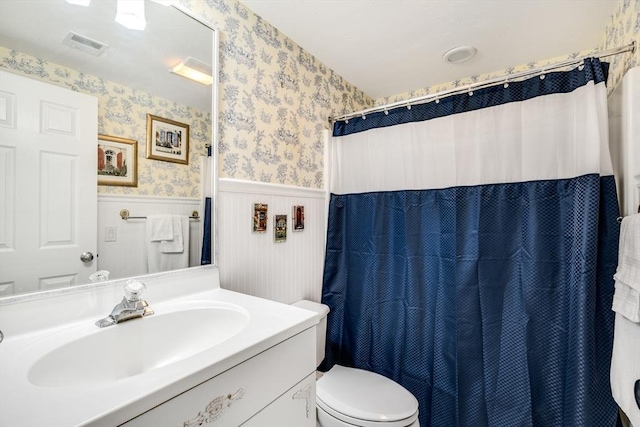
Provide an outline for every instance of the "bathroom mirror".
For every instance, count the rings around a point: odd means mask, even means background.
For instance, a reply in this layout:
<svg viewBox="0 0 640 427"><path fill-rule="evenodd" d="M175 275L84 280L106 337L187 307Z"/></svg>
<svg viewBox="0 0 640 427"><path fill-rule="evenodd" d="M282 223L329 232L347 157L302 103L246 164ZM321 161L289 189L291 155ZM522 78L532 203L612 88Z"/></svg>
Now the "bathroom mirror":
<svg viewBox="0 0 640 427"><path fill-rule="evenodd" d="M178 214L192 217L189 221L188 265L169 266L176 269L201 265L202 247L210 243L211 262L215 264L215 217L216 149L207 159L207 147L216 147L217 117L217 31L193 17L179 5L166 6L150 0L125 3L142 5L146 25L144 30L129 29L117 21L117 0L45 1L0 0L0 71L38 83L44 83L96 98L98 102L97 130L108 139L95 135L92 162L98 161L90 176L76 171L68 172L64 162L49 162L50 175L40 175L41 185L70 187L64 200L47 199L48 190L27 191L19 172L21 166L11 153L17 152L6 132L0 140L0 214L0 297L66 288L93 282L105 277L95 271L109 270L109 280L148 274L147 261L146 216L156 214ZM19 125L21 110L11 100L13 88L7 91L3 88L0 112L0 131L11 126L6 120L17 108ZM75 130L73 109L65 107L62 98L49 104L41 102L41 109L48 108L48 120L54 121L69 116ZM110 178L110 185L97 185L98 170L106 165L116 174L131 175L137 168L136 187L128 177L122 185ZM21 226L39 242L39 253L16 261L14 256L23 245ZM199 83L177 74L179 63L185 63L203 74L213 76L212 83ZM61 253L70 248L70 263L80 264L79 273L61 270ZM95 214L85 216L73 210L76 205L93 205ZM21 209L18 202L22 199L39 199L36 209ZM78 244L79 237L96 235L95 246L87 248ZM65 127L48 126L40 116L40 130L46 128L54 134L64 133ZM148 147L158 146L162 141L169 152L148 154ZM26 159L44 169L46 154ZM76 191L80 187L92 187L94 181L93 196L86 198ZM213 200L209 222L205 221L207 195ZM22 272L39 270L33 279L23 280ZM131 157L131 140L136 141L137 156ZM176 129L185 133L190 137L175 137ZM174 161L186 147L181 161ZM52 217L63 213L63 220ZM121 219L126 210L129 219ZM49 242L42 236L48 232ZM205 223L212 225L206 232Z"/></svg>

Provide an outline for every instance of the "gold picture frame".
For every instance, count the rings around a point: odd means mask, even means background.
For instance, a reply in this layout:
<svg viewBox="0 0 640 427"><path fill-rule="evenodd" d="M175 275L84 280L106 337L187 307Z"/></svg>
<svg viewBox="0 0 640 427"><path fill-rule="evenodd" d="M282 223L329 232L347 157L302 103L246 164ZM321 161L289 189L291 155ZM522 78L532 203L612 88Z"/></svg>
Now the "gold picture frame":
<svg viewBox="0 0 640 427"><path fill-rule="evenodd" d="M124 138L99 134L98 137L97 156L98 154L97 169L97 177L98 185L119 186L137 187L137 141Z"/></svg>
<svg viewBox="0 0 640 427"><path fill-rule="evenodd" d="M148 114L147 115L147 153L146 158L151 159L172 162L187 165L189 161L189 135L190 129L190 125Z"/></svg>

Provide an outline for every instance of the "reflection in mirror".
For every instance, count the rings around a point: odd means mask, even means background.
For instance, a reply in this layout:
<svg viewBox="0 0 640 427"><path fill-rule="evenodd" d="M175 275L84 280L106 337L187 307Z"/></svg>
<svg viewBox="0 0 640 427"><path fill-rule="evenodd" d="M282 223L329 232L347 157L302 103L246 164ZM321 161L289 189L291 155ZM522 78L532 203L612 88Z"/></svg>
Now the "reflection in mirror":
<svg viewBox="0 0 640 427"><path fill-rule="evenodd" d="M214 164L206 155L217 124L212 123L216 77L199 83L175 73L180 63L190 62L199 73L215 76L215 31L173 7L168 7L145 0L145 30L131 30L116 22L116 0L93 0L87 7L60 0L34 1L4 0L0 1L0 100L2 107L0 127L0 297L35 292L204 264L212 246L206 196L212 197ZM121 217L120 211L129 211L127 220Z"/></svg>

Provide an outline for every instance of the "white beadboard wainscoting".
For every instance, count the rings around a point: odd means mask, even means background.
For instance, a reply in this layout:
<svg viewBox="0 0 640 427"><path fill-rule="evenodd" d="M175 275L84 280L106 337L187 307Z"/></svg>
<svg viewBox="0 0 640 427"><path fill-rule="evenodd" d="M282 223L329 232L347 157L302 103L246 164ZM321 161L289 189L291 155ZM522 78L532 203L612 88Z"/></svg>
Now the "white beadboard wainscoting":
<svg viewBox="0 0 640 427"><path fill-rule="evenodd" d="M147 273L146 219L136 219L122 220L119 213L123 209L129 210L131 216L147 216L153 214L173 214L190 216L194 210L198 211L201 220L190 220L189 266L200 266L202 241L202 230L204 219L204 209L202 205L202 201L196 198L172 198L99 194L98 201L98 269L110 271L110 279L128 277ZM115 235L116 241L110 242L105 241L107 227L115 227Z"/></svg>
<svg viewBox="0 0 640 427"><path fill-rule="evenodd" d="M320 301L324 261L326 217L325 210L325 194L324 190L221 178L218 187L218 260L221 284L223 288L289 304L302 299ZM266 233L252 233L254 203L268 204L268 224ZM278 243L274 242L274 217L281 214L287 214L287 241ZM294 205L303 205L305 209L305 229L301 232L292 232L292 209Z"/></svg>

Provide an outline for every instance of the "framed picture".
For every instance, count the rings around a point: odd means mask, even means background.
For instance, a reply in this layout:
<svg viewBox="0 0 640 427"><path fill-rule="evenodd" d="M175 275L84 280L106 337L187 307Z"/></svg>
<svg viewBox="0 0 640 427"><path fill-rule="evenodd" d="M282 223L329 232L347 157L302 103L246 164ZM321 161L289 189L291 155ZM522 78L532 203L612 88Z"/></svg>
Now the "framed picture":
<svg viewBox="0 0 640 427"><path fill-rule="evenodd" d="M123 138L104 135L98 135L98 145L97 149L98 153L97 169L98 185L123 186L137 187L137 141Z"/></svg>
<svg viewBox="0 0 640 427"><path fill-rule="evenodd" d="M285 242L287 237L287 215L275 215L274 232L275 242Z"/></svg>
<svg viewBox="0 0 640 427"><path fill-rule="evenodd" d="M292 217L293 224L292 231L296 232L304 230L304 206L297 205L299 206L293 206Z"/></svg>
<svg viewBox="0 0 640 427"><path fill-rule="evenodd" d="M147 114L147 153L146 158L171 162L188 165L189 139L189 125L181 123L149 114Z"/></svg>
<svg viewBox="0 0 640 427"><path fill-rule="evenodd" d="M268 210L268 204L263 204L257 203L253 205L253 233L262 233L266 232L267 228Z"/></svg>

